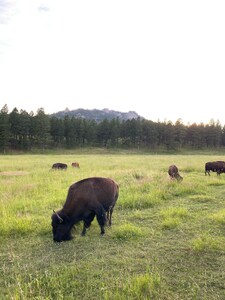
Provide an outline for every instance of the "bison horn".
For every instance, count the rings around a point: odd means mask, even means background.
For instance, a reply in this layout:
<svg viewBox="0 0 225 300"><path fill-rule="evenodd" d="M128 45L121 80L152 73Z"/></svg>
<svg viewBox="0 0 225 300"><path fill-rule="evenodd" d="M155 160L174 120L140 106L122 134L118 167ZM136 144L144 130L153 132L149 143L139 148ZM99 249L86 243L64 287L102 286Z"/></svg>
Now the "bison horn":
<svg viewBox="0 0 225 300"><path fill-rule="evenodd" d="M56 213L54 209L53 211L56 215L58 218L61 224L63 221L63 220L59 215L57 212Z"/></svg>

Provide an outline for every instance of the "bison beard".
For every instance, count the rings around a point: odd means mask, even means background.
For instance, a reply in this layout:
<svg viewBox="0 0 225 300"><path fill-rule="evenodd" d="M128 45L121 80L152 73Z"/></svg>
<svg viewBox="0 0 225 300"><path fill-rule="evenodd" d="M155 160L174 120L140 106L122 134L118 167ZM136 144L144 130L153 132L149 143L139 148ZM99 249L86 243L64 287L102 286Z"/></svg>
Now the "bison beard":
<svg viewBox="0 0 225 300"><path fill-rule="evenodd" d="M118 197L119 189L117 184L112 180L108 178L95 177L82 180L70 186L65 204L61 210L52 214L52 223L53 241L59 242L73 239L72 238L71 231L73 226L80 221L83 221L83 229L81 234L85 235L87 230L90 226L95 216L101 229L102 236L105 232L104 227L108 219L110 226L111 224L112 212Z"/></svg>

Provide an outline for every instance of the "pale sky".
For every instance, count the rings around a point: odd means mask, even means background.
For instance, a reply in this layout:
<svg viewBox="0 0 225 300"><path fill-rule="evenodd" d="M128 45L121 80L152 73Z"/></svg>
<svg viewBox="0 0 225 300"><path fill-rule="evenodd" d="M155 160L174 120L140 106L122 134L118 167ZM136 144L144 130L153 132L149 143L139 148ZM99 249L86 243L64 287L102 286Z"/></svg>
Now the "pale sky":
<svg viewBox="0 0 225 300"><path fill-rule="evenodd" d="M135 111L146 119L176 122L180 117L184 123L209 123L211 119L225 123L225 0L189 0L135 0L78 0L0 0L0 110L6 103L10 111L15 107L36 113L37 109L43 107L46 113L53 113L67 108L71 110L79 108L92 109L101 109L106 108L124 112Z"/></svg>

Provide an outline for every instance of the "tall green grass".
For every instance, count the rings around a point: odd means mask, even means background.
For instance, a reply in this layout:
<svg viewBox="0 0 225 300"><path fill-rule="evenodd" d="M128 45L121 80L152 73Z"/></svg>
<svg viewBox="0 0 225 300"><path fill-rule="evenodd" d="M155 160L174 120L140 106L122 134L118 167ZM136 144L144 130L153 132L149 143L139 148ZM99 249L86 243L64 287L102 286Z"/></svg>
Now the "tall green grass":
<svg viewBox="0 0 225 300"><path fill-rule="evenodd" d="M225 202L224 190L225 184L225 175L218 176L214 173L209 176L204 175L204 165L206 161L225 159L222 155L190 155L150 155L143 153L113 152L99 151L91 154L85 150L66 154L54 153L47 155L0 155L0 265L1 269L0 286L0 299L114 299L158 299L172 300L177 299L225 299L225 283L224 279L225 259L225 216L224 212ZM68 187L73 183L81 179L93 176L111 177L119 183L120 193L113 215L112 227L107 227L105 237L100 237L100 229L95 219L85 237L81 237L82 224L77 224L73 232L74 239L68 242L52 243L51 216L53 211L61 208L66 198ZM184 180L180 182L170 180L167 171L170 164L176 164ZM68 163L68 171L51 171L51 165L56 162ZM71 168L72 161L80 162L80 169Z"/></svg>

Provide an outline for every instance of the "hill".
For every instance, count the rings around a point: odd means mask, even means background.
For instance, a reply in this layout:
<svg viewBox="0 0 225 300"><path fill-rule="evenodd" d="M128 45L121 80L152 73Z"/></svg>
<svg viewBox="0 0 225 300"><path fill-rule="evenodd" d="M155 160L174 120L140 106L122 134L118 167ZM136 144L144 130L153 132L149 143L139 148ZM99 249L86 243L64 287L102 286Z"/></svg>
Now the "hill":
<svg viewBox="0 0 225 300"><path fill-rule="evenodd" d="M100 122L105 119L111 120L117 118L122 121L123 120L125 121L129 119L133 119L142 118L143 120L143 117L139 116L136 112L132 111L126 112L122 112L106 109L101 110L97 109L87 110L89 109L80 109L82 108L74 110L65 109L64 111L60 111L51 115L51 116L55 116L59 118L63 118L66 116L78 118L82 118L92 120L96 120L94 121Z"/></svg>

